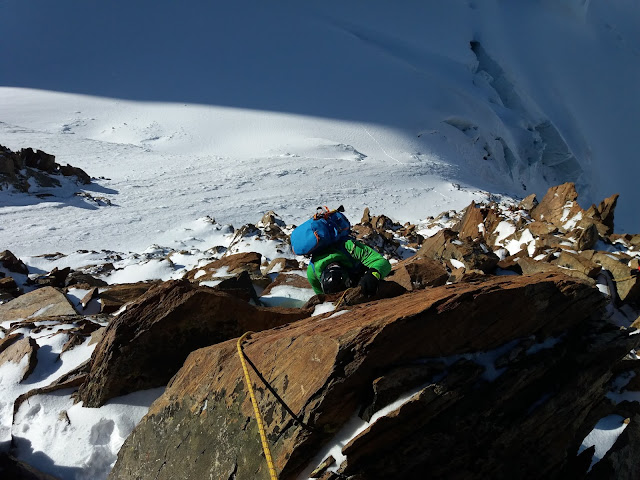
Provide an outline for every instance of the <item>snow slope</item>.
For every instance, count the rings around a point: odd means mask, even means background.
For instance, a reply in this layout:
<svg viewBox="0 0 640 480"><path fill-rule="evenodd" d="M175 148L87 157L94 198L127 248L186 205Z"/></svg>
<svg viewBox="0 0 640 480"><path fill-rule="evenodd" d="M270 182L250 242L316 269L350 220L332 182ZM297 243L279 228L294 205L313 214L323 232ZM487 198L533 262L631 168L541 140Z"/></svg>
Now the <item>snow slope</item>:
<svg viewBox="0 0 640 480"><path fill-rule="evenodd" d="M633 186L639 167L635 161L634 121L640 115L640 99L635 90L640 79L639 38L640 6L628 1L497 1L405 2L396 6L380 1L303 3L297 2L190 2L187 6L165 1L91 3L2 0L6 49L0 50L0 143L14 150L26 147L40 148L100 179L88 190L110 199L115 206L98 208L66 191L46 201L0 192L0 245L19 255L98 248L141 251L170 227L207 215L233 225L257 221L263 212L274 209L289 223L300 223L318 204L344 204L352 218L359 216L364 205L402 221L415 221L496 193L514 196L545 192L549 185L568 180L576 182L585 205L620 191L622 195L617 212L618 231L640 231L633 208L638 196Z"/></svg>

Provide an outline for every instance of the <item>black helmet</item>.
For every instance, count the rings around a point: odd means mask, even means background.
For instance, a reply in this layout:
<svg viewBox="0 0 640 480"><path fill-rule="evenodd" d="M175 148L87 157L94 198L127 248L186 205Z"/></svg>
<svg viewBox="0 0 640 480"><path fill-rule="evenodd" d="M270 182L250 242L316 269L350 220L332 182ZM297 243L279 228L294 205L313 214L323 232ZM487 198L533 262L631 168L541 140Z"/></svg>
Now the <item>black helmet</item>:
<svg viewBox="0 0 640 480"><path fill-rule="evenodd" d="M322 289L325 294L329 294L339 292L349 287L350 283L349 275L345 268L338 263L335 262L328 265L322 272L320 279Z"/></svg>

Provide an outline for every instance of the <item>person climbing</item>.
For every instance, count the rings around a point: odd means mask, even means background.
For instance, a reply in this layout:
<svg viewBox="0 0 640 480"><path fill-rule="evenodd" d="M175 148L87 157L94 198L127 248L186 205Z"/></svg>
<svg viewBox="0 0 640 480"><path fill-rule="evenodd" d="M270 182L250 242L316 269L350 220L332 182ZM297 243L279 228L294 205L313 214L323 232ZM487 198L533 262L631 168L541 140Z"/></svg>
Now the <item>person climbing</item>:
<svg viewBox="0 0 640 480"><path fill-rule="evenodd" d="M351 224L343 213L345 209L341 206L335 210L319 207L315 215L293 230L290 237L291 247L295 254L311 257L307 271L307 277L316 294L339 292L359 285L367 296L371 296L377 292L379 281L391 272L391 265L382 255L370 247L351 237Z"/></svg>
<svg viewBox="0 0 640 480"><path fill-rule="evenodd" d="M388 260L375 250L359 241L349 238L345 241L341 241L317 252L313 253L307 269L307 277L313 289L316 294L326 293L324 294L336 293L358 285L362 288L362 292L369 297L377 292L380 280L389 274L391 270L391 266Z"/></svg>

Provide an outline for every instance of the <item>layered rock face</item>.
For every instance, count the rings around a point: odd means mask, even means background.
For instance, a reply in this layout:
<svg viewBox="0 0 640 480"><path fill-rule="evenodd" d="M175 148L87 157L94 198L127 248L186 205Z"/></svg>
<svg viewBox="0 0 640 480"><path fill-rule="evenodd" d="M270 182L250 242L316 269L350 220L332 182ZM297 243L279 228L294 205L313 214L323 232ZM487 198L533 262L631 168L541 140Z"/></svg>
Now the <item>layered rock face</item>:
<svg viewBox="0 0 640 480"><path fill-rule="evenodd" d="M279 479L293 479L313 464L312 459L355 414L365 418L399 398L414 392L404 403L370 425L341 449L346 458L337 471L320 474L321 478L417 478L429 471L429 478L543 478L569 468L594 415L615 407L606 403L603 393L613 375L611 367L639 342L627 332L599 319L604 299L590 284L561 275L541 274L531 276L490 278L479 282L442 286L357 306L343 314L313 318L253 335L244 347L245 354L290 411L251 373ZM109 479L235 478L248 480L269 477L234 340L194 351L123 447Z"/></svg>

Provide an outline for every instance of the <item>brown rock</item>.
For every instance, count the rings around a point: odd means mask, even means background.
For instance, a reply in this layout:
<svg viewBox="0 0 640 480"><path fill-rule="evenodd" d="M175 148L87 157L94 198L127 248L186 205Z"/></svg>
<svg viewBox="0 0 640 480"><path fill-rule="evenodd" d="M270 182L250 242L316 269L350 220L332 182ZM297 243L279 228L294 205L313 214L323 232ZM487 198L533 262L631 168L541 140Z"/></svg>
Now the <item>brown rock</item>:
<svg viewBox="0 0 640 480"><path fill-rule="evenodd" d="M108 286L108 283L89 274L76 271L70 271L66 278L64 286L68 287L74 285L79 285L83 284L88 285L92 287L104 287Z"/></svg>
<svg viewBox="0 0 640 480"><path fill-rule="evenodd" d="M160 282L137 282L139 283L113 285L106 288L98 294L99 299L101 303L101 312L106 314L113 313L119 310L125 305L134 302L144 294L151 288Z"/></svg>
<svg viewBox="0 0 640 480"><path fill-rule="evenodd" d="M99 297L99 292L98 288L95 287L91 289L85 295L82 299L80 304L82 308L82 309L86 309L87 305L92 301L90 300L98 299Z"/></svg>
<svg viewBox="0 0 640 480"><path fill-rule="evenodd" d="M246 302L253 301L259 305L260 303L251 278L247 271L242 271L242 272L231 277L223 280L213 288L218 291L224 292Z"/></svg>
<svg viewBox="0 0 640 480"><path fill-rule="evenodd" d="M383 228L376 229L373 223L377 223L381 217L373 217L372 223L363 225L359 224L352 226L352 233L356 239L376 250L382 253L386 253L391 255L395 255L400 245L391 231L387 231ZM381 221L383 226L386 218L386 217Z"/></svg>
<svg viewBox="0 0 640 480"><path fill-rule="evenodd" d="M463 263L468 270L481 270L485 272L489 272L496 268L499 258L482 243L458 239L455 231L448 229L443 229L433 236L425 240L421 248L418 252L420 256L444 262L454 259Z"/></svg>
<svg viewBox="0 0 640 480"><path fill-rule="evenodd" d="M574 249L574 245L571 241L561 234L544 234L537 237L535 243L535 251L533 256L537 256L538 252L549 250Z"/></svg>
<svg viewBox="0 0 640 480"><path fill-rule="evenodd" d="M16 320L46 315L49 316L56 316L75 315L76 313L73 307L61 291L52 287L44 287L25 294L5 304L0 305L0 321Z"/></svg>
<svg viewBox="0 0 640 480"><path fill-rule="evenodd" d="M296 270L300 270L300 265L297 260L286 258L280 257L272 260L269 264L265 270L265 274L278 273L291 271Z"/></svg>
<svg viewBox="0 0 640 480"><path fill-rule="evenodd" d="M60 172L65 176L76 176L79 182L83 184L87 185L91 183L91 178L85 171L80 168L71 166L67 164L66 166L60 166Z"/></svg>
<svg viewBox="0 0 640 480"><path fill-rule="evenodd" d="M103 338L91 357L91 370L88 378L79 391L79 396L85 406L94 407L102 405L108 399L135 391L165 385L181 366L191 351L238 336L247 330L257 331L286 324L305 317L311 313L297 309L288 309L255 307L245 302L207 287L198 287L185 280L165 282L152 289L109 324Z"/></svg>
<svg viewBox="0 0 640 480"><path fill-rule="evenodd" d="M61 288L65 286L65 281L67 277L71 270L70 267L66 267L61 270L56 267L51 271L45 275L40 276L35 279L35 283L39 285L46 286Z"/></svg>
<svg viewBox="0 0 640 480"><path fill-rule="evenodd" d="M558 266L578 271L589 277L594 278L599 274L602 268L601 266L590 260L585 256L574 254L563 250L557 258L552 261L552 263Z"/></svg>
<svg viewBox="0 0 640 480"><path fill-rule="evenodd" d="M279 286L285 286L313 290L307 278L297 274L279 274L276 278L262 293L262 295L269 295L273 289Z"/></svg>
<svg viewBox="0 0 640 480"><path fill-rule="evenodd" d="M449 275L444 265L440 262L418 254L393 266L391 273L384 279L389 282L394 282L400 285L407 291L419 290L428 287L444 285L447 281Z"/></svg>
<svg viewBox="0 0 640 480"><path fill-rule="evenodd" d="M481 270L468 270L464 268L460 268L452 271L452 272L447 282L454 284L458 283L471 282L476 282L486 278L487 275Z"/></svg>
<svg viewBox="0 0 640 480"><path fill-rule="evenodd" d="M569 268L562 268L556 265L541 261L537 261L527 257L523 257L518 260L518 263L521 268L524 275L530 275L539 273L543 273L565 275L578 279L590 284L595 285L595 281L585 274L580 271L568 269Z"/></svg>
<svg viewBox="0 0 640 480"><path fill-rule="evenodd" d="M16 172L15 166L12 158L4 153L0 151L0 175L6 175L10 177L14 176Z"/></svg>
<svg viewBox="0 0 640 480"><path fill-rule="evenodd" d="M621 302L636 302L640 301L640 276L632 269L627 264L628 258L621 259L611 254L603 252L594 252L592 259L594 262L601 265L603 269L607 270L611 274L616 285L616 289L618 297Z"/></svg>
<svg viewBox="0 0 640 480"><path fill-rule="evenodd" d="M0 340L0 353L1 353L10 346L14 343L20 338L22 337L22 335L17 333L13 333L8 335L1 339Z"/></svg>
<svg viewBox="0 0 640 480"><path fill-rule="evenodd" d="M262 276L260 269L262 257L261 253L251 252L227 255L202 267L196 268L187 273L186 278L192 281L208 281L222 277L231 275L246 271L252 276Z"/></svg>
<svg viewBox="0 0 640 480"><path fill-rule="evenodd" d="M272 226L285 227L286 225L284 221L272 210L270 210L264 214L261 220L257 226L267 227Z"/></svg>
<svg viewBox="0 0 640 480"><path fill-rule="evenodd" d="M458 238L463 239L469 238L472 240L484 239L484 222L486 214L486 209L478 208L473 200L470 205L466 207L465 212L461 220L453 229L453 230L458 232ZM479 225L482 225L482 231L480 230Z"/></svg>
<svg viewBox="0 0 640 480"><path fill-rule="evenodd" d="M633 247L640 247L640 234L613 234L608 238L614 243L617 241L622 241L625 245Z"/></svg>
<svg viewBox="0 0 640 480"><path fill-rule="evenodd" d="M609 235L613 233L614 229L614 211L620 194L614 194L601 202L597 208L598 214L599 214L600 222L608 228L604 231L604 235Z"/></svg>
<svg viewBox="0 0 640 480"><path fill-rule="evenodd" d="M31 148L21 149L19 153L24 160L24 166L38 169L48 173L55 173L58 166L55 160L55 156L46 153L40 150L33 151Z"/></svg>
<svg viewBox="0 0 640 480"><path fill-rule="evenodd" d="M11 298L19 296L21 292L16 283L13 277L6 277L4 278L0 278L0 291L9 294Z"/></svg>
<svg viewBox="0 0 640 480"><path fill-rule="evenodd" d="M531 212L531 217L536 220L553 224L562 231L566 231L566 224L578 214L584 212L577 202L578 195L573 184L569 182L550 188L542 200Z"/></svg>
<svg viewBox="0 0 640 480"><path fill-rule="evenodd" d="M526 211L529 212L538 205L538 203L537 198L535 194L530 194L530 195L526 197L518 204L518 208Z"/></svg>
<svg viewBox="0 0 640 480"><path fill-rule="evenodd" d="M584 228L578 229L574 232L573 236L577 239L576 242L576 249L580 251L581 250L587 250L591 249L595 246L599 239L599 233L595 223L588 223Z"/></svg>
<svg viewBox="0 0 640 480"><path fill-rule="evenodd" d="M0 252L0 264L5 268L12 272L23 274L28 274L28 269L24 263L20 260L12 253L8 250L4 250L6 251Z"/></svg>
<svg viewBox="0 0 640 480"><path fill-rule="evenodd" d="M28 357L28 361L20 375L20 381L22 381L28 377L33 371L37 364L37 354L39 347L36 341L30 337L25 337L12 343L0 353L0 366L1 366L8 362L19 364L26 355Z"/></svg>
<svg viewBox="0 0 640 480"><path fill-rule="evenodd" d="M360 223L364 225L370 224L372 219L369 207L365 207Z"/></svg>
<svg viewBox="0 0 640 480"><path fill-rule="evenodd" d="M484 221L485 229L484 237L488 245L495 246L495 243L498 236L498 232L496 230L499 224L504 220L501 214L497 210L496 208L489 208Z"/></svg>
<svg viewBox="0 0 640 480"><path fill-rule="evenodd" d="M538 221L534 221L528 224L526 228L528 228L534 237L542 236L552 234L557 232L558 228L553 225L549 223Z"/></svg>

